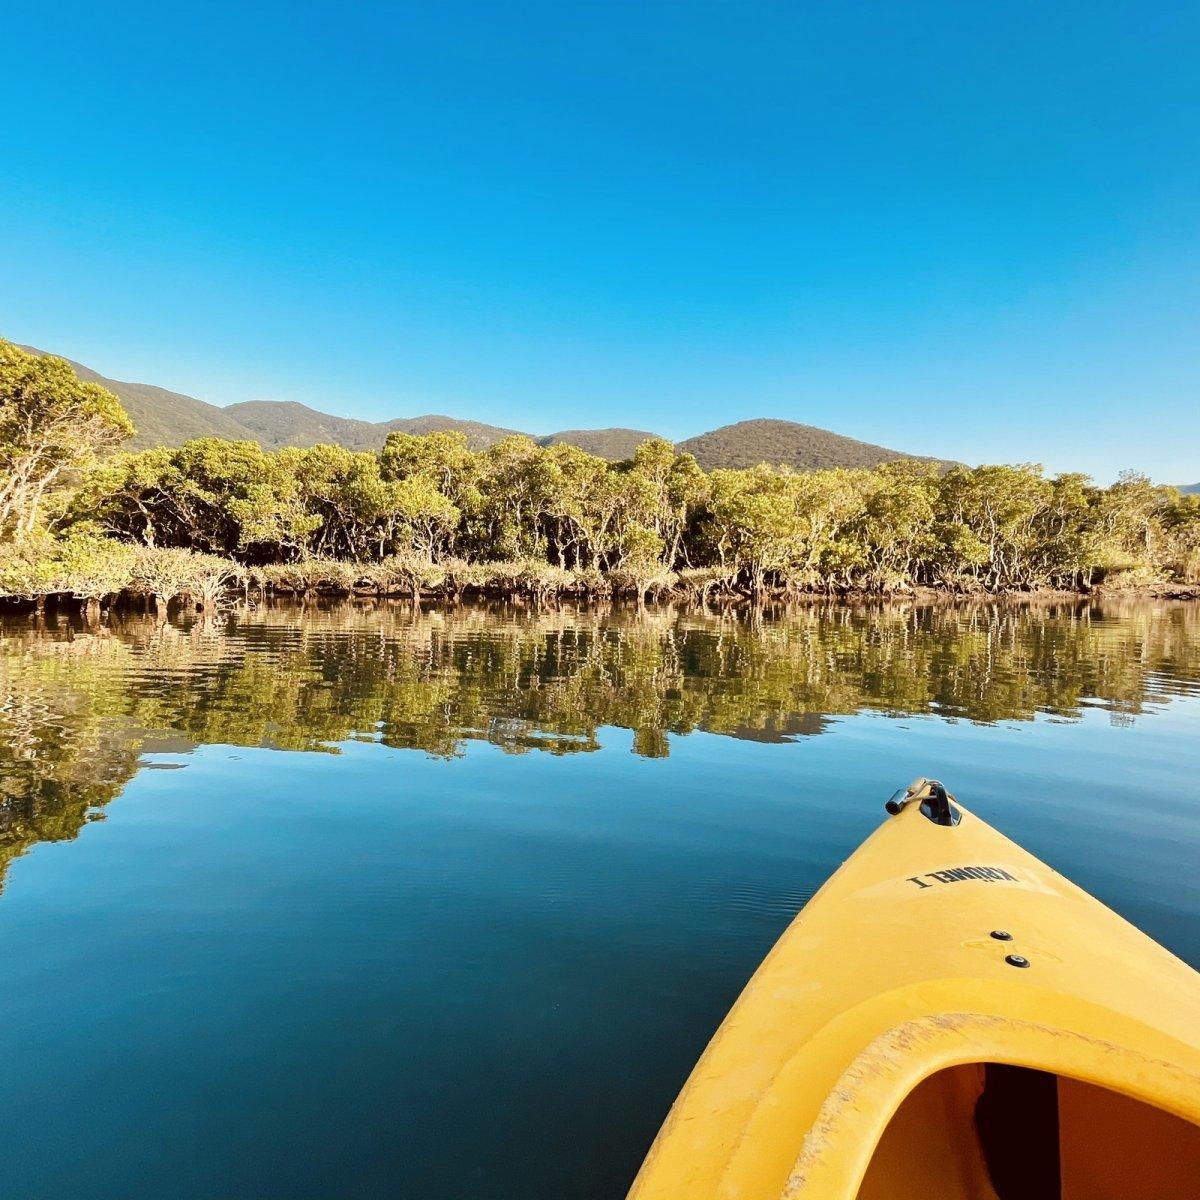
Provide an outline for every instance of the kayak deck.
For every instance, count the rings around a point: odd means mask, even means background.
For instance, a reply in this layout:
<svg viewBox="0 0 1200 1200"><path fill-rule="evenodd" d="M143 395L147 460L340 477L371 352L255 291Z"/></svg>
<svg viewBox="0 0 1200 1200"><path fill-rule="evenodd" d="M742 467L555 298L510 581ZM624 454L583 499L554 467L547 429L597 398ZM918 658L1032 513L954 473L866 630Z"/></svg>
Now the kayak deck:
<svg viewBox="0 0 1200 1200"><path fill-rule="evenodd" d="M634 1184L630 1200L725 1198L737 1200L969 1197L1027 1200L1132 1196L1170 1200L1200 1193L1200 975L1071 883L946 796L917 791L848 859L790 926L749 983L689 1078Z"/></svg>

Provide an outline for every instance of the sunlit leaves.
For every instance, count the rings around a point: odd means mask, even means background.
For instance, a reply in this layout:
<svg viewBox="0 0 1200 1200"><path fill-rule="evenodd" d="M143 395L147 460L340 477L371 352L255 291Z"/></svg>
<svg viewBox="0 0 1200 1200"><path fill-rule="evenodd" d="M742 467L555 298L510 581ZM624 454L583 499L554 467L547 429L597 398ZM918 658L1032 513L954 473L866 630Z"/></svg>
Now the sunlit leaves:
<svg viewBox="0 0 1200 1200"><path fill-rule="evenodd" d="M110 448L133 433L133 426L116 396L99 385L79 380L68 363L58 357L32 355L0 339L0 535L27 536L35 530L46 493L66 470L86 465L98 451Z"/></svg>
<svg viewBox="0 0 1200 1200"><path fill-rule="evenodd" d="M612 463L565 443L547 447L517 435L474 453L461 433L391 434L379 455L331 445L265 451L256 443L203 438L172 448L94 458L129 429L113 396L78 380L63 361L36 357L0 342L0 531L30 536L50 488L58 527L103 531L119 542L220 555L255 569L342 560L345 572L325 567L323 588L335 590L334 575L380 591L503 589L506 577L533 595L624 592L639 597L671 587L706 600L730 591L762 597L806 592L893 591L925 586L967 591L1083 589L1103 581L1195 580L1200 574L1200 507L1130 473L1107 489L1076 473L1047 478L1038 465L959 467L942 474L935 464L904 460L869 469L795 471L767 466L707 473L665 440L649 439L626 462ZM22 575L22 587L54 574L45 556ZM71 494L58 477L65 468L91 463ZM313 572L276 572L276 586Z"/></svg>

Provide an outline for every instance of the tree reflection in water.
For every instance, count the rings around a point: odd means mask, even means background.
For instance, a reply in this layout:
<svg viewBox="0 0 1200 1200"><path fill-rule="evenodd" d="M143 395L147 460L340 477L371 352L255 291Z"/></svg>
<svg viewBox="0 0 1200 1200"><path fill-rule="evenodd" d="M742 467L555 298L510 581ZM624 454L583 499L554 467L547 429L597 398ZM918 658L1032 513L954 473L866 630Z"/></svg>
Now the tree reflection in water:
<svg viewBox="0 0 1200 1200"><path fill-rule="evenodd" d="M1148 706L1200 688L1200 604L1133 601L1103 604L803 606L757 616L678 609L417 608L404 604L269 607L174 623L126 613L90 630L61 618L7 618L0 622L0 882L10 860L38 841L72 839L128 783L144 754L215 743L331 753L351 738L454 757L468 740L483 739L510 753L580 753L599 749L598 730L611 725L632 730L636 754L668 756L670 736L701 730L743 739L778 740L820 734L831 717L868 710L904 717L921 714L975 721L1029 720L1039 713L1075 719L1086 705L1103 707L1115 721L1131 721Z"/></svg>

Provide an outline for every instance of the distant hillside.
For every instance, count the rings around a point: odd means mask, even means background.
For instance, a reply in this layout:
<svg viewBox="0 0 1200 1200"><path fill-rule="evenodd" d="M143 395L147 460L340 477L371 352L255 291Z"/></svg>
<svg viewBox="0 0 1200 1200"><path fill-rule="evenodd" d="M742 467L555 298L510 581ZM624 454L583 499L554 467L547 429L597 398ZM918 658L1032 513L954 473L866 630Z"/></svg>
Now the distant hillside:
<svg viewBox="0 0 1200 1200"><path fill-rule="evenodd" d="M832 467L871 467L883 462L907 458L920 458L925 461L941 461L924 456L913 455L856 440L815 427L783 420L765 418L738 422L686 440L678 444L679 451L693 454L704 469L751 467L763 462L776 466L786 465L798 469L816 469Z"/></svg>
<svg viewBox="0 0 1200 1200"><path fill-rule="evenodd" d="M267 449L333 443L355 450L379 450L389 432L396 430L417 434L455 430L462 432L473 449L482 449L521 431L443 415L428 415L375 422L331 415L291 401L248 401L221 408L153 385L112 380L81 364L71 362L79 376L107 387L122 400L138 432L128 445L134 449L163 445L174 446L193 438L208 436L257 441ZM721 467L750 467L762 462L802 469L829 467L870 467L882 462L917 456L859 441L815 427L784 420L758 419L731 424L678 443L678 450L693 454L706 471ZM530 435L543 446L567 443L613 461L629 458L641 442L658 435L645 431L623 428L565 430L544 436ZM37 355L49 352L24 347ZM1181 490L1200 490L1198 484Z"/></svg>
<svg viewBox="0 0 1200 1200"><path fill-rule="evenodd" d="M224 410L250 429L265 448L274 449L286 446L306 447L322 443L332 443L354 450L376 450L381 449L389 432L396 431L418 434L447 431L462 431L472 449L483 449L515 431L479 423L438 415L404 418L378 423L329 415L295 402L275 401L253 401L230 405Z"/></svg>
<svg viewBox="0 0 1200 1200"><path fill-rule="evenodd" d="M1178 490L1184 494L1200 494L1200 483L1194 483L1196 484L1184 485L1179 485Z"/></svg>
<svg viewBox="0 0 1200 1200"><path fill-rule="evenodd" d="M618 461L630 458L642 443L659 435L649 432L618 427L592 430L564 430L539 439L543 447L563 443L576 446L594 455L614 461Z"/></svg>
<svg viewBox="0 0 1200 1200"><path fill-rule="evenodd" d="M221 407L152 385L111 379L76 361L67 359L80 378L98 383L118 395L134 423L137 433L126 445L131 449L178 445L192 438L207 437L257 441L267 449L333 443L357 450L380 449L388 433L395 429L416 433L450 430L462 431L473 449L481 449L517 431L436 414L377 423L330 415L291 401L249 401ZM28 352L40 355L54 353L30 346L21 347Z"/></svg>
<svg viewBox="0 0 1200 1200"><path fill-rule="evenodd" d="M255 440L256 434L231 415L230 411L191 397L148 384L118 381L103 376L83 364L68 360L80 378L100 384L118 396L135 425L137 435L126 445L138 449L161 445L177 445L192 438L214 436L235 440ZM53 353L24 345L25 351L39 355Z"/></svg>
<svg viewBox="0 0 1200 1200"><path fill-rule="evenodd" d="M519 431L470 420L462 420L442 415L426 415L421 417L392 419L379 427L385 432L398 431L419 435L434 432L456 431L463 433L471 449L476 450L484 449L508 436L517 435L526 436Z"/></svg>
<svg viewBox="0 0 1200 1200"><path fill-rule="evenodd" d="M310 446L322 443L333 443L355 450L378 449L382 445L387 433L374 423L351 418L338 417L323 413L296 402L280 401L251 401L231 405L221 410L251 432L251 436L269 450L287 446Z"/></svg>

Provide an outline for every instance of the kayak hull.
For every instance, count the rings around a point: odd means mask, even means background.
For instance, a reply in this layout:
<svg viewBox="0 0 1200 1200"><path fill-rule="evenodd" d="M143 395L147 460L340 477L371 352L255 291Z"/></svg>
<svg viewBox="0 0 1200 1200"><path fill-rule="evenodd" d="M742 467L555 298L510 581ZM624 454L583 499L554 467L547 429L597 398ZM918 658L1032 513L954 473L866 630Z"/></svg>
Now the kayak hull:
<svg viewBox="0 0 1200 1200"><path fill-rule="evenodd" d="M1016 1136L1027 1167L1022 1192L1033 1200L1039 1180L1056 1174L1056 1196L1103 1195L1073 1185L1105 1150L1090 1133L1141 1117L1186 1153L1194 1140L1196 1180L1200 1173L1200 1087L1200 978L1188 966L956 802L957 824L942 825L914 802L886 821L809 902L759 968L691 1074L634 1184L630 1199L815 1197L994 1196L1007 1171L1002 1145ZM1031 1165L1033 1122L1008 1131L1002 1110L1032 1111L1052 1091L1055 1164ZM1102 1120L1090 1088L1110 1098ZM991 1106L1000 1115L986 1128L978 1115ZM1174 1196L1170 1177L1157 1194ZM905 1121L922 1136L902 1136Z"/></svg>

